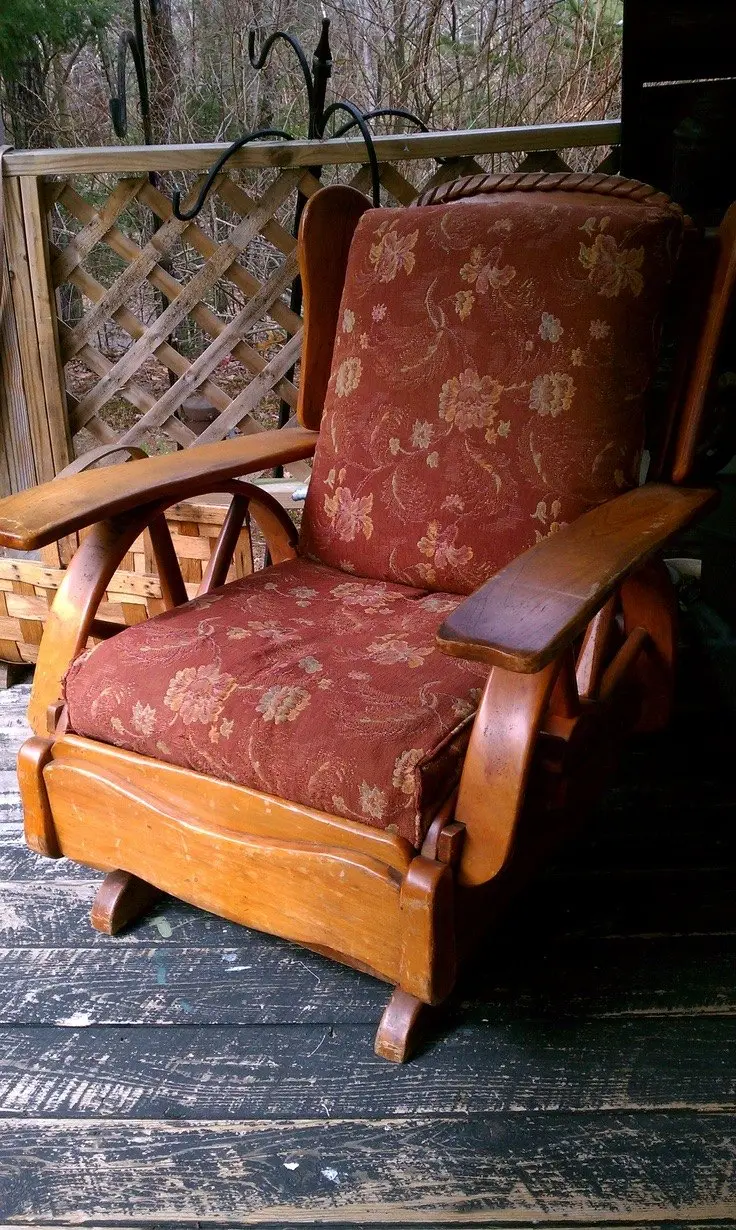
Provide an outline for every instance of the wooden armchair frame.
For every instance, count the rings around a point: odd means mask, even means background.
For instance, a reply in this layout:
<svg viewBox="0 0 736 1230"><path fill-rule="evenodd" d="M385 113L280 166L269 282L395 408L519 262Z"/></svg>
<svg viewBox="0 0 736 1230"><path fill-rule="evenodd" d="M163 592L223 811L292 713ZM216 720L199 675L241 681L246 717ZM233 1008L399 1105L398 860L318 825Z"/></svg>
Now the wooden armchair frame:
<svg viewBox="0 0 736 1230"><path fill-rule="evenodd" d="M96 620L96 610L112 573L145 526L151 533L167 608L187 600L163 511L171 503L218 490L234 497L200 591L222 584L243 519L252 514L262 529L274 563L294 556L296 536L291 521L271 497L242 479L251 472L311 456L316 444L351 236L368 202L351 188L331 188L317 194L305 209L299 241L307 320L297 427L69 476L0 502L0 543L29 550L90 526L58 592L41 647L29 714L35 734L20 750L19 772L27 841L34 850L51 857L67 856L108 873L93 907L92 922L111 934L144 910L161 890L237 922L283 936L386 980L395 988L377 1032L376 1051L390 1060L405 1060L416 1042L423 1007L443 1001L454 985L457 964L516 888L585 811L628 731L659 727L670 712L675 646L675 605L669 578L657 556L668 540L707 510L715 494L658 482L636 489L586 514L514 561L461 604L437 633L442 651L487 663L491 670L475 721L458 791L438 812L419 852L399 836L68 733L61 695L61 677L92 636L114 636L119 629ZM713 364L736 274L736 211L724 223L715 278L672 407L666 467L679 482L688 475Z"/></svg>

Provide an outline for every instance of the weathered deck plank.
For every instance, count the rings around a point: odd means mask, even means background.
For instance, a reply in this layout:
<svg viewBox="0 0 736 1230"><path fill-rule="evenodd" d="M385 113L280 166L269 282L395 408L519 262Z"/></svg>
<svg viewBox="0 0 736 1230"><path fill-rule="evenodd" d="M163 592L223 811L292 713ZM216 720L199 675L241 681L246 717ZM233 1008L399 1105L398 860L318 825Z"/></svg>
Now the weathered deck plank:
<svg viewBox="0 0 736 1230"><path fill-rule="evenodd" d="M518 1114L428 1118L422 1117L204 1123L73 1121L0 1122L0 1172L6 1218L74 1225L88 1217L131 1219L136 1226L177 1219L183 1226L204 1218L220 1223L293 1225L313 1222L363 1225L370 1222L461 1225L513 1218L528 1223L556 1219L626 1222L667 1215L676 1220L730 1217L736 1200L733 1154L736 1115L623 1115Z"/></svg>
<svg viewBox="0 0 736 1230"><path fill-rule="evenodd" d="M89 948L11 948L0 951L5 1000L0 1023L25 1025L140 1024L239 1024L246 1025L375 1023L388 994L385 985L280 941L252 934L235 947L195 948L110 943ZM545 942L508 956L489 947L487 968L478 968L462 980L453 1004L459 1005L465 996L479 1020L493 1012L597 1017L658 1016L669 1014L736 1014L736 938L728 936L634 940Z"/></svg>
<svg viewBox="0 0 736 1230"><path fill-rule="evenodd" d="M394 1070L371 1054L373 1026L334 1025L163 1028L0 1028L0 1115L45 1118L201 1119L205 1120L365 1118L459 1116L513 1112L736 1111L736 1030L713 1018L608 1021L514 1018L457 1025L411 1064Z"/></svg>

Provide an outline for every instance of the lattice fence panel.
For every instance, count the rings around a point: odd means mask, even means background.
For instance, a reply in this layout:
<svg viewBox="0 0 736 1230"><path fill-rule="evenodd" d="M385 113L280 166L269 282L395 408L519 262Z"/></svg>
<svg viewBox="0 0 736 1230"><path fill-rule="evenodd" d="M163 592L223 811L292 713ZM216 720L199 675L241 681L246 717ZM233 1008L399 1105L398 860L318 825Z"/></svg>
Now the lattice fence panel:
<svg viewBox="0 0 736 1230"><path fill-rule="evenodd" d="M297 269L293 219L298 191L308 198L322 186L308 168L221 174L202 213L190 224L174 218L169 197L155 176L65 178L45 183L45 202L49 211L50 263L59 314L59 337L72 436L78 456L99 442L139 444L151 451L218 440L234 432L250 432L274 424L280 400L294 411L298 395L294 374L301 348L302 319L288 304ZM490 169L490 158L461 157L440 162L381 163L381 184L385 204L409 205L422 190L439 182ZM567 166L558 152L505 157L503 169L558 170ZM338 177L368 192L371 183L367 169L323 168L323 183ZM204 178L192 176L184 207L194 200ZM296 478L308 473L305 462L289 468Z"/></svg>

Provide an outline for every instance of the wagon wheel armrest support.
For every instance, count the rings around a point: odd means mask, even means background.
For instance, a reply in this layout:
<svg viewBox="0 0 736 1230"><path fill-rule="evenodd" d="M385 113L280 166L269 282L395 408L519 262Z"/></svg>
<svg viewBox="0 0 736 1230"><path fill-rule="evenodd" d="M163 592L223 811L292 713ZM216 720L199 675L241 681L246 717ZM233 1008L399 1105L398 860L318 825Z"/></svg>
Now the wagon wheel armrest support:
<svg viewBox="0 0 736 1230"><path fill-rule="evenodd" d="M520 556L464 601L443 624L437 636L438 647L448 654L487 663L492 669L474 723L459 790L455 817L467 827L459 874L461 882L470 886L485 883L499 873L509 855L522 808L539 729L553 692L561 658L622 582L716 501L716 492L652 484L632 491L594 509Z"/></svg>
<svg viewBox="0 0 736 1230"><path fill-rule="evenodd" d="M268 431L210 445L197 446L183 451L60 477L37 488L0 499L0 546L23 550L34 550L90 525L160 501L169 504L214 490L220 482L310 457L314 450L319 433L298 428Z"/></svg>
<svg viewBox="0 0 736 1230"><path fill-rule="evenodd" d="M664 547L668 540L693 522L715 503L718 494L712 490L677 488L662 484L651 484L633 490L595 508L519 556L464 601L441 626L437 639L438 647L447 654L475 660L516 673L534 674L548 665L583 632L587 624L626 577Z"/></svg>

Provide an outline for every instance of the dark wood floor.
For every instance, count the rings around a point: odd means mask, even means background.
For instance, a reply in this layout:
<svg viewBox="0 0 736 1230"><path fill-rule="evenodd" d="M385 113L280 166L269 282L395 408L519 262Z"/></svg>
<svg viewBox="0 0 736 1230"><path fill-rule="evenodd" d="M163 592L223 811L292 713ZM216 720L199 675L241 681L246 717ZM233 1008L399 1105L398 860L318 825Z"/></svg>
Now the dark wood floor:
<svg viewBox="0 0 736 1230"><path fill-rule="evenodd" d="M0 1222L4 1226L202 1227L321 1224L338 1225L719 1227L736 1225L736 737L736 640L702 607L688 621L677 721L668 735L634 747L585 836L512 912L474 976L465 979L439 1034L410 1066L398 1069L374 1058L371 1039L387 993L382 985L304 951L169 902L121 938L102 938L86 922L97 880L87 870L35 857L23 848L13 770L27 688L0 695L2 820L0 847Z"/></svg>

